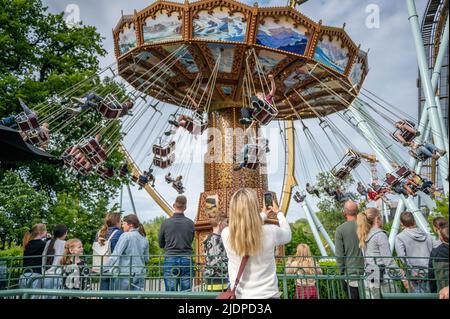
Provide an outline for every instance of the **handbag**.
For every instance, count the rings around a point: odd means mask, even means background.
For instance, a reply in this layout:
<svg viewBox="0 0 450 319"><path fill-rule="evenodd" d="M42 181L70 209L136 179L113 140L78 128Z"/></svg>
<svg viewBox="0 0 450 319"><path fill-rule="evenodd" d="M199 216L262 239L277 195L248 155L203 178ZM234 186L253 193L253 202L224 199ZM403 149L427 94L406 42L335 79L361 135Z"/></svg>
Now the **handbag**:
<svg viewBox="0 0 450 319"><path fill-rule="evenodd" d="M216 299L236 299L236 294L235 296L236 289L239 283L239 282L244 270L249 258L249 256L244 256L241 262L237 276L235 282L234 286L232 290L228 289L228 290L218 295Z"/></svg>

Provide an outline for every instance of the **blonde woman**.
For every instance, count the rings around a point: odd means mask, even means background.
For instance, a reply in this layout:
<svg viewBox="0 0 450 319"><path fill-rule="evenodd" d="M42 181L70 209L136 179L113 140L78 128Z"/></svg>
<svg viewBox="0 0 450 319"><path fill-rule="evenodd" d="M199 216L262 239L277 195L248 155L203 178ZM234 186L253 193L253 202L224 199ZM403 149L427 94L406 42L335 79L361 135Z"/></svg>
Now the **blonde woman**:
<svg viewBox="0 0 450 319"><path fill-rule="evenodd" d="M273 207L263 207L263 211L260 216L259 206L256 191L245 188L237 191L233 196L230 203L229 214L229 226L223 230L222 237L227 255L229 259L228 266L230 286L234 287L239 267L244 256L249 256L248 261L236 290L236 298L241 299L260 299L279 298L278 284L274 252L276 246L288 243L291 239L291 229L284 216L275 203ZM266 218L270 212L276 213L280 226L272 225L263 225L263 219L260 217Z"/></svg>
<svg viewBox="0 0 450 319"><path fill-rule="evenodd" d="M394 293L398 291L393 279L401 279L407 288L408 284L404 278L402 273L392 257L392 253L390 249L387 233L382 228L382 216L379 210L375 208L368 208L362 213L358 214L357 219L357 233L359 244L365 258L365 270L368 277L365 283L366 294L366 298L377 299L381 299L381 292Z"/></svg>
<svg viewBox="0 0 450 319"><path fill-rule="evenodd" d="M313 258L311 253L310 248L307 244L298 244L296 251L296 257L290 257L286 264L286 274L296 274L302 276L321 275L322 271L315 262ZM298 278L296 285L296 290L295 299L318 299L316 284L316 279L312 278Z"/></svg>

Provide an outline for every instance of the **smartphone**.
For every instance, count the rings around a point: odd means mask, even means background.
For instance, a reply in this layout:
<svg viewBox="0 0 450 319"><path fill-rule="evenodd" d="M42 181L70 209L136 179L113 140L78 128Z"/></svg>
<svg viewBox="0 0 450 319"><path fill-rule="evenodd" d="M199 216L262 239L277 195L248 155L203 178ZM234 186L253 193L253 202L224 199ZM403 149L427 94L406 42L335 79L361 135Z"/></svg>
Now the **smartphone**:
<svg viewBox="0 0 450 319"><path fill-rule="evenodd" d="M273 205L273 197L272 193L268 192L267 191L264 195L264 201L266 208L272 207Z"/></svg>

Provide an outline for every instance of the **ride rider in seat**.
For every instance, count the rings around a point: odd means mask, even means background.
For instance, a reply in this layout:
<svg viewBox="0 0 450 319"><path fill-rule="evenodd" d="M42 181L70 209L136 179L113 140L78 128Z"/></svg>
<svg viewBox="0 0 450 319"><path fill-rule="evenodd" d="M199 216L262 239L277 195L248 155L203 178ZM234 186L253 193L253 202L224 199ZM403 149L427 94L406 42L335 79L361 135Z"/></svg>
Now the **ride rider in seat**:
<svg viewBox="0 0 450 319"><path fill-rule="evenodd" d="M394 134L395 138L400 142L406 146L410 141L405 140L403 136L404 133L407 132L411 133L415 137L420 135L420 131L419 133L407 120L402 120L404 121L399 121L395 123L395 128L396 126L397 130Z"/></svg>
<svg viewBox="0 0 450 319"><path fill-rule="evenodd" d="M430 158L437 160L442 156L446 155L446 151L438 148L436 145L429 143L425 142L420 144L412 141L406 144L411 148L411 155L412 155L422 161L426 161Z"/></svg>
<svg viewBox="0 0 450 319"><path fill-rule="evenodd" d="M318 189L314 186L310 185L310 183L307 183L306 186L306 190L309 194L314 195L318 197L320 197L320 194Z"/></svg>
<svg viewBox="0 0 450 319"><path fill-rule="evenodd" d="M191 102L194 109L194 115L195 119L189 116L183 114L178 117L177 120L170 120L168 121L174 128L165 133L165 135L169 136L170 135L175 134L177 128L181 127L186 128L189 122L193 122L197 125L203 126L205 122L203 118L204 109L199 106L199 105L191 96L187 95L186 98Z"/></svg>
<svg viewBox="0 0 450 319"><path fill-rule="evenodd" d="M273 74L269 74L268 78L271 83L271 89L268 95L264 96L264 93L260 92L257 92L256 95L252 97L251 105L247 108L241 108L241 115L240 124L245 125L252 124L253 120L253 115L255 112L259 112L261 107L264 107L264 103L265 104L273 105L273 99L276 92L276 86Z"/></svg>

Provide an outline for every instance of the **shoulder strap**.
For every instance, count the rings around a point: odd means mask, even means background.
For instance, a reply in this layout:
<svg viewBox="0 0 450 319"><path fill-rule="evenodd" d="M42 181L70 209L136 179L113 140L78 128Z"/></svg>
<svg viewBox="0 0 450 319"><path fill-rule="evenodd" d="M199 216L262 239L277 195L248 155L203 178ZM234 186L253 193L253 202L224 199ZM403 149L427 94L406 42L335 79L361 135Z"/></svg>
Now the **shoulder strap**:
<svg viewBox="0 0 450 319"><path fill-rule="evenodd" d="M110 241L118 231L117 229L113 231L106 241Z"/></svg>
<svg viewBox="0 0 450 319"><path fill-rule="evenodd" d="M245 268L249 258L249 256L244 256L241 262L240 266L236 279L235 284L232 291L235 292L238 285L241 277L242 277L243 272Z"/></svg>

